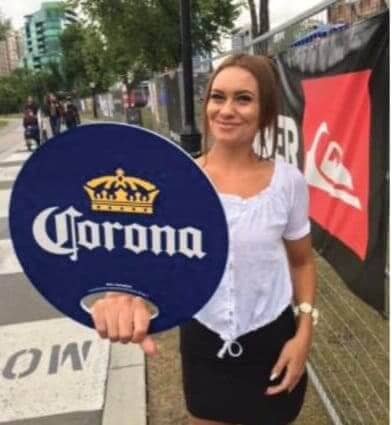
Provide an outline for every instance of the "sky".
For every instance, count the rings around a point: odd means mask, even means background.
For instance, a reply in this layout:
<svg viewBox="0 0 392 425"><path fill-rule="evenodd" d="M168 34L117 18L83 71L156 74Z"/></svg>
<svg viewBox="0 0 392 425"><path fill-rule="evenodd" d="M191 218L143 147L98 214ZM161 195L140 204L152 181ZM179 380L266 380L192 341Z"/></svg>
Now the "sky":
<svg viewBox="0 0 392 425"><path fill-rule="evenodd" d="M271 27L276 26L310 8L320 3L322 0L298 0L294 1L280 0L270 0L270 11ZM42 0L0 0L0 11L6 18L10 18L15 29L21 28L24 22L23 16L29 14L39 11ZM249 22L249 12L245 11L239 20L240 25Z"/></svg>

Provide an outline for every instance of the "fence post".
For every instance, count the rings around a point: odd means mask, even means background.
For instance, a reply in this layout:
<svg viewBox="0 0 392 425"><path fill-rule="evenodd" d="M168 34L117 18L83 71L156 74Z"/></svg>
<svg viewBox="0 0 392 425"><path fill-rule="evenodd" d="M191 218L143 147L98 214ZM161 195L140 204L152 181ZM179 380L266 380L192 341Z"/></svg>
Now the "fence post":
<svg viewBox="0 0 392 425"><path fill-rule="evenodd" d="M191 21L190 0L180 0L181 41L181 49L183 73L184 95L184 107L185 117L183 129L180 136L181 142L181 146L189 153L193 156L199 156L201 149L201 136L195 124L194 113L194 101L192 55L191 34Z"/></svg>

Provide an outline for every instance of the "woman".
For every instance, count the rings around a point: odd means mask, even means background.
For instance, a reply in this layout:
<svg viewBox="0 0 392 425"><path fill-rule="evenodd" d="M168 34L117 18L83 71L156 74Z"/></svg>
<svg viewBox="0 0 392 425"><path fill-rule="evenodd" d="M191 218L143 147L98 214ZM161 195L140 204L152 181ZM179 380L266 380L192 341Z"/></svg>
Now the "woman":
<svg viewBox="0 0 392 425"><path fill-rule="evenodd" d="M72 99L69 95L66 100L64 114L64 122L68 130L77 127L80 123L80 117L79 112L77 106L73 103Z"/></svg>
<svg viewBox="0 0 392 425"><path fill-rule="evenodd" d="M214 184L224 207L229 227L230 245L228 265L217 291L195 318L181 327L181 350L185 399L191 418L191 425L284 425L293 421L301 410L306 386L305 364L310 348L313 323L317 313L313 306L315 295L315 271L311 248L310 229L307 212L308 197L305 180L296 168L283 162L268 159L263 135L267 129L276 131L277 113L277 89L276 74L269 59L261 56L236 55L223 62L210 78L203 112L205 152L197 162ZM149 315L141 298L112 294L93 305L93 317L98 333L115 341L140 343L146 354L154 354L157 348L151 337L145 335L149 320ZM258 131L261 136L261 157L254 152L253 142ZM298 307L298 321L293 317L292 300Z"/></svg>
<svg viewBox="0 0 392 425"><path fill-rule="evenodd" d="M47 98L46 103L46 111L49 118L50 125L53 137L59 134L61 129L61 122L63 115L63 107L54 94L50 93Z"/></svg>

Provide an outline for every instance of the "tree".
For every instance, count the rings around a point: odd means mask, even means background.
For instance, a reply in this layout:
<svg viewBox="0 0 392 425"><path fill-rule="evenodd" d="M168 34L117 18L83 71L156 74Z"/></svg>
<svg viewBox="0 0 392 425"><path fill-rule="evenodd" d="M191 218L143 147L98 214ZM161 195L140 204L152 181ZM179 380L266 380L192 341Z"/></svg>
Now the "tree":
<svg viewBox="0 0 392 425"><path fill-rule="evenodd" d="M254 39L270 30L269 9L269 0L259 0L258 9L258 15L255 0L248 0L248 4L250 13L251 21L251 33L252 39ZM267 45L265 43L261 44L254 45L254 52L260 54L264 54L268 53Z"/></svg>
<svg viewBox="0 0 392 425"><path fill-rule="evenodd" d="M78 88L87 80L85 65L85 61L82 53L84 40L82 27L79 23L68 26L61 35L60 40L63 55L62 58L62 67L64 75L66 89L70 90Z"/></svg>
<svg viewBox="0 0 392 425"><path fill-rule="evenodd" d="M66 90L75 90L81 93L87 93L90 81L95 83L98 91L105 90L109 87L114 80L114 73L108 65L112 62L112 55L108 50L102 37L97 29L92 26L86 26L79 23L68 26L61 35L61 45L63 53L63 58L62 67L64 74Z"/></svg>
<svg viewBox="0 0 392 425"><path fill-rule="evenodd" d="M111 66L113 62L113 54L108 49L106 43L105 43L101 34L96 28L90 26L85 30L82 48L82 55L84 59L84 63L87 81L88 83L93 82L96 84L96 88L97 92L106 90L115 80L114 75L115 73Z"/></svg>
<svg viewBox="0 0 392 425"><path fill-rule="evenodd" d="M116 73L126 78L131 70L134 75L141 75L147 71L157 71L177 66L181 58L179 4L179 0L70 0L74 6L79 5L88 17L102 33L104 37L113 60L110 65ZM216 46L222 34L229 34L233 27L233 23L239 12L239 6L235 4L234 0L193 0L192 5L193 16L192 25L194 50L202 54L211 52Z"/></svg>
<svg viewBox="0 0 392 425"><path fill-rule="evenodd" d="M13 71L10 75L6 76L0 77L0 113L8 113L21 112L22 107L28 96L34 96L38 101L42 102L45 95L50 92L57 92L63 89L63 84L58 74L57 64L53 64L44 70L36 71L20 68Z"/></svg>
<svg viewBox="0 0 392 425"><path fill-rule="evenodd" d="M5 19L2 14L0 9L0 41L5 39L9 30L11 29L11 24L9 19Z"/></svg>

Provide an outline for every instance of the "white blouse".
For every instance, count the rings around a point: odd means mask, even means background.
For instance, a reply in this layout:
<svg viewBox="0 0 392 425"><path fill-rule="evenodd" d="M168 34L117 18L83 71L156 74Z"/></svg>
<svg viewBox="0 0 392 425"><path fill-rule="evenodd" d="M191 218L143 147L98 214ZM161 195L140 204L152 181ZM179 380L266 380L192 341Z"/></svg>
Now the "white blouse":
<svg viewBox="0 0 392 425"><path fill-rule="evenodd" d="M309 197L306 182L302 174L296 167L281 160L276 160L272 178L269 186L254 196L246 198L230 194L219 194L225 212L229 230L229 249L227 265L221 281L215 293L205 306L193 317L220 336L223 341L223 346L217 355L221 358L227 353L235 357L242 354L242 348L236 339L243 335L276 320L292 301L293 287L283 240L297 240L307 235L310 231L308 212Z"/></svg>

